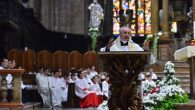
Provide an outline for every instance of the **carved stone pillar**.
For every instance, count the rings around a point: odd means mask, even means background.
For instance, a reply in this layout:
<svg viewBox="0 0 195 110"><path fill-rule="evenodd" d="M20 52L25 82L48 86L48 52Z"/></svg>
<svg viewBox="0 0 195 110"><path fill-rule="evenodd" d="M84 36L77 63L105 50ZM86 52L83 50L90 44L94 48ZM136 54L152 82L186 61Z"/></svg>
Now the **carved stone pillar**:
<svg viewBox="0 0 195 110"><path fill-rule="evenodd" d="M159 0L153 0L151 1L152 5L151 11L152 15L152 34L158 33L159 29L159 20L158 15L159 17L158 11L159 9L158 4Z"/></svg>
<svg viewBox="0 0 195 110"><path fill-rule="evenodd" d="M169 0L162 0L163 4L162 8L163 6L163 22L162 29L164 33L164 36L160 39L168 40L166 39L170 39L169 32Z"/></svg>

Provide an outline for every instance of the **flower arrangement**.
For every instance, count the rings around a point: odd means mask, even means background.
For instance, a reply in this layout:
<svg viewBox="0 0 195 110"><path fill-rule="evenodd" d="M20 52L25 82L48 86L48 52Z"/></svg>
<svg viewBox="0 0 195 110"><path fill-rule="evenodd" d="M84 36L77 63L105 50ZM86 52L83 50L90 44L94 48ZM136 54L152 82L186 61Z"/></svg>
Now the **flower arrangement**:
<svg viewBox="0 0 195 110"><path fill-rule="evenodd" d="M164 70L165 76L161 81L157 81L155 87L143 87L147 90L144 90L143 102L146 110L175 110L175 103L185 103L189 101L189 99L187 93L178 85L179 83L179 79L177 79L174 75L175 71L174 68L174 64L169 61L165 64L165 68Z"/></svg>
<svg viewBox="0 0 195 110"><path fill-rule="evenodd" d="M163 33L161 31L155 35L150 34L148 35L147 36L145 40L143 45L146 50L149 50L151 47L151 51L154 56L155 60L157 59L158 50L157 46L158 48L158 41L161 35L162 37ZM151 41L153 41L152 43L151 45Z"/></svg>

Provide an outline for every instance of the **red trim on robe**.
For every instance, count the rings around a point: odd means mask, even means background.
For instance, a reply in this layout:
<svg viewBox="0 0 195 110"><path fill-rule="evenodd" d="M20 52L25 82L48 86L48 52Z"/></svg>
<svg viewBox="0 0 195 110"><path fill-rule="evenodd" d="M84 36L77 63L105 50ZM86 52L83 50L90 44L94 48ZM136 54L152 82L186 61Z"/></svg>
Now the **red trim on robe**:
<svg viewBox="0 0 195 110"><path fill-rule="evenodd" d="M84 108L93 107L98 107L99 103L99 100L96 94L95 93L91 93L89 94L85 97L82 99L80 99L80 103L78 104L80 104L80 108Z"/></svg>

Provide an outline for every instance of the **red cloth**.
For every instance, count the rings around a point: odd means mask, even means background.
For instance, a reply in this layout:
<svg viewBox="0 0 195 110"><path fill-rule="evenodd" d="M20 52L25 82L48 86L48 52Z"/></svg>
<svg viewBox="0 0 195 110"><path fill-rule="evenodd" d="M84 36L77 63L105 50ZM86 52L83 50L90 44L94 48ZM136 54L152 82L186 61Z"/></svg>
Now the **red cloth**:
<svg viewBox="0 0 195 110"><path fill-rule="evenodd" d="M98 107L99 103L99 101L97 95L95 93L91 93L89 94L84 98L80 100L80 108L94 107Z"/></svg>
<svg viewBox="0 0 195 110"><path fill-rule="evenodd" d="M99 105L102 104L103 100L103 96L99 95L97 96L98 98L98 103Z"/></svg>

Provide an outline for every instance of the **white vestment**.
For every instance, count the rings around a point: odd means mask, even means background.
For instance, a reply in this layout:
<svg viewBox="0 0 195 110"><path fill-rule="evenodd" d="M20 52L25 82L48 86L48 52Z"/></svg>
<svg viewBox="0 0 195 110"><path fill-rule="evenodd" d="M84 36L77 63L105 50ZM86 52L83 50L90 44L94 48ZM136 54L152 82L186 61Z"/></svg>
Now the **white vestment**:
<svg viewBox="0 0 195 110"><path fill-rule="evenodd" d="M67 101L68 97L68 86L64 78L60 78L61 83L60 81L61 85L61 87L64 87L66 89L62 89L63 94L62 95L62 101Z"/></svg>
<svg viewBox="0 0 195 110"><path fill-rule="evenodd" d="M89 79L91 79L95 76L99 74L95 71L90 71L90 74L88 75Z"/></svg>
<svg viewBox="0 0 195 110"><path fill-rule="evenodd" d="M11 82L12 84L13 76L11 74L7 74L6 78L7 84L7 88L10 89L11 89L12 85ZM0 84L1 82L3 77L0 75ZM0 66L0 70L5 69L4 67Z"/></svg>
<svg viewBox="0 0 195 110"><path fill-rule="evenodd" d="M38 88L38 91L41 96L43 100L43 106L46 107L51 107L51 100L50 102L51 96L50 98L51 95L49 89L48 78L49 77L43 74L39 73L36 75L36 80Z"/></svg>
<svg viewBox="0 0 195 110"><path fill-rule="evenodd" d="M153 80L157 80L157 76L153 71L151 74L151 78ZM149 72L146 74L150 74Z"/></svg>
<svg viewBox="0 0 195 110"><path fill-rule="evenodd" d="M90 93L94 93L94 92L89 90L90 86L85 78L81 79L76 80L75 85L75 94L82 99L88 95Z"/></svg>
<svg viewBox="0 0 195 110"><path fill-rule="evenodd" d="M129 38L128 45L126 46L121 46L121 43L120 36L118 37L117 38L113 43L114 44L110 47L110 51L144 51L144 49L139 46L139 45L135 43L130 39ZM102 48L99 50L104 51L105 51L105 48Z"/></svg>
<svg viewBox="0 0 195 110"><path fill-rule="evenodd" d="M50 82L50 86L52 93L52 102L54 106L61 106L61 103L63 100L64 97L64 101L67 96L64 96L65 92L62 88L66 88L66 84L64 80L63 82L60 78L53 77L51 77L49 78Z"/></svg>
<svg viewBox="0 0 195 110"><path fill-rule="evenodd" d="M102 94L100 86L97 82L96 84L92 83L91 85L90 83L90 90L95 92L97 96L98 95L103 95L103 92Z"/></svg>
<svg viewBox="0 0 195 110"><path fill-rule="evenodd" d="M103 81L102 84L102 91L103 95L104 95L108 98L109 89L109 85L107 81Z"/></svg>

